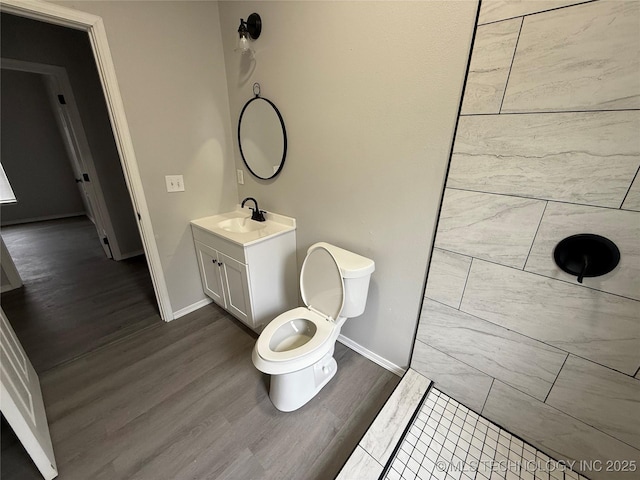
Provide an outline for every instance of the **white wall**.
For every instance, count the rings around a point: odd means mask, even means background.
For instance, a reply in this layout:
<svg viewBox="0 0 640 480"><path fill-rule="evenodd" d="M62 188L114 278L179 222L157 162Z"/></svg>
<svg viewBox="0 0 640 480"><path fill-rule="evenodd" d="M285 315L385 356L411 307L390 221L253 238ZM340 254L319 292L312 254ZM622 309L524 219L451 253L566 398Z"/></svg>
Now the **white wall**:
<svg viewBox="0 0 640 480"><path fill-rule="evenodd" d="M418 315L424 279L459 102L478 2L219 2L233 129L243 104L252 97L252 83L260 82L263 96L277 104L286 124L289 146L285 167L275 181L254 180L244 166L236 144L233 151L237 168L245 169L245 186L239 186L239 198L256 196L262 208L295 217L298 222L298 269L309 245L320 240L330 242L376 260L366 313L345 323L343 335L397 366L407 367ZM255 11L262 15L263 35L253 44L257 52L255 65L241 64L240 55L234 51L239 21Z"/></svg>
<svg viewBox="0 0 640 480"><path fill-rule="evenodd" d="M365 315L346 324L343 334L393 364L407 367L420 301L420 296L459 102L477 2L221 2L71 2L58 3L103 17L174 312L203 299L188 222L194 218L225 211L247 195L257 196L263 208L293 216L298 220L299 267L309 244L322 239L374 258L377 264ZM263 95L279 105L287 126L290 147L285 168L276 181L256 181L245 171L245 185L237 189L234 168L244 168L235 143L236 119L255 81L261 82ZM252 71L241 69L239 55L233 52L239 20L256 10L263 16L263 36L256 42L257 62ZM185 174L186 193L168 194L163 181L166 174Z"/></svg>
<svg viewBox="0 0 640 480"><path fill-rule="evenodd" d="M3 166L17 198L17 203L2 205L1 212L2 225L47 218L54 218L83 214L85 210L74 176L50 103L41 75L3 69L1 87L1 157Z"/></svg>
<svg viewBox="0 0 640 480"><path fill-rule="evenodd" d="M218 11L216 2L94 2L74 1L56 3L100 16L104 22L129 125L173 311L181 310L205 298L200 281L189 224L189 220L230 210L238 200L232 159L231 132L222 47L219 29ZM164 175L183 174L186 192L167 194Z"/></svg>

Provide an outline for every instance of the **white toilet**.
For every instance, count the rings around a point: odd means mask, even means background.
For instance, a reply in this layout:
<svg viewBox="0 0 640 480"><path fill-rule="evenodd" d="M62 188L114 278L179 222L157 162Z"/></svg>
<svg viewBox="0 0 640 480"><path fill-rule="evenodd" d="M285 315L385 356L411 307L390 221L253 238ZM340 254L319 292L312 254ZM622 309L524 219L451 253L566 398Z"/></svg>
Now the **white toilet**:
<svg viewBox="0 0 640 480"><path fill-rule="evenodd" d="M308 250L302 268L300 280L301 295L307 307L299 307L283 313L270 322L262 332L253 350L252 359L257 369L271 375L270 398L277 410L288 412L298 409L315 396L336 373L337 365L333 355L336 340L346 319L358 316L364 312L371 275L375 268L374 261L327 243L322 242L312 245Z"/></svg>

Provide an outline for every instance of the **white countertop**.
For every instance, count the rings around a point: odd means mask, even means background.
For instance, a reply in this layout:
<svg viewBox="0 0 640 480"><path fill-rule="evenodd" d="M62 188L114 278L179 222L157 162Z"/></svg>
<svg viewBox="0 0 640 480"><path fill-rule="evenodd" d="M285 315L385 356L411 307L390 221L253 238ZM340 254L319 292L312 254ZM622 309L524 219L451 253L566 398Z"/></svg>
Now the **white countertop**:
<svg viewBox="0 0 640 480"><path fill-rule="evenodd" d="M219 224L225 220L236 218L246 219L250 222L251 213L251 209L247 208L242 208L238 205L234 211L198 219L190 221L191 225L205 231L242 246L248 246L288 232L296 229L296 221L292 218L270 212L265 212L266 221L256 223L263 223L264 227L257 230L245 232L231 232L220 227Z"/></svg>

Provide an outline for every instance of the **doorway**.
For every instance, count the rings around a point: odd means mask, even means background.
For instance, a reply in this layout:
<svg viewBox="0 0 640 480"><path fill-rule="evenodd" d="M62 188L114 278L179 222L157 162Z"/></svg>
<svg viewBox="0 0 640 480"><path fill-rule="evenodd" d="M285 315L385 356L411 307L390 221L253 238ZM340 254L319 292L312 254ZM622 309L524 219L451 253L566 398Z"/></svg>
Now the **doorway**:
<svg viewBox="0 0 640 480"><path fill-rule="evenodd" d="M2 161L17 198L17 203L2 206L2 236L22 278L25 287L2 297L2 304L37 371L41 372L79 355L159 318L150 276L143 254L135 212L130 201L105 102L87 33L2 13L3 99L2 118ZM70 125L55 107L54 95L64 102L68 121L75 114L79 126L69 132ZM83 184L94 186L88 210L76 182L84 174ZM67 71L82 102L75 112L74 91L61 85ZM74 168L73 156L81 166ZM118 262L106 260L113 256Z"/></svg>
<svg viewBox="0 0 640 480"><path fill-rule="evenodd" d="M29 2L21 0L5 0L0 5L2 15L9 14L21 20L35 20L37 24L52 27L83 34L84 42L88 41L91 59L89 63L100 86L103 94L100 105L93 105L83 119L91 118L96 108L104 110L109 120L110 142L115 145L120 165L118 172L124 179L126 187L122 195L115 195L110 203L126 200L132 203L138 234L137 240L141 239L161 318L167 322L174 318L153 230L128 126L103 23L100 17L46 2ZM35 40L33 33L17 42L18 48L32 45ZM40 41L35 51L43 55L51 51L51 44ZM31 61L46 63L56 63L46 59L31 59ZM92 153L102 152L103 143L94 149ZM79 44L75 44L68 49L75 53ZM7 33L4 27L1 34ZM3 40L2 48L7 44Z"/></svg>
<svg viewBox="0 0 640 480"><path fill-rule="evenodd" d="M23 0L4 0L0 5L1 14L12 14L21 19L30 19L42 22L46 25L60 26L84 33L90 46L92 61L90 62L95 71L103 94L101 107L107 112L111 142L115 142L118 160L120 165L119 174L124 177L126 187L123 195L118 196L120 200L125 199L133 205L134 221L138 231L137 240L141 240L146 258L145 272L148 279L150 273L152 288L148 305L157 305L161 318L167 321L174 319L156 242L129 131L110 53L103 23L99 17L45 2L31 2ZM24 414L13 412L9 421L20 438L23 445L34 447L29 439L23 438L25 434L24 430L18 427L27 420ZM141 304L138 298L130 305L125 302L116 317L120 317L124 313L133 311L132 306ZM52 330L58 323L52 322L47 325L49 330L37 332L53 343ZM110 303L99 292L96 297L106 308L110 308ZM9 401L7 395L3 395L2 409L4 414L10 410L4 403ZM33 35L20 41L20 46L29 45L33 40ZM41 52L47 51L50 45L45 42L37 46ZM51 297L64 298L64 292L55 291ZM70 317L76 320L81 319L84 312L78 312ZM96 278L96 272L90 267L85 273L90 270L89 278ZM55 461L50 456L51 468L55 477ZM46 296L40 295L40 300L45 300L45 309L49 308L50 304L46 302ZM56 260L59 255L49 255L48 260ZM43 414L40 419L46 428L46 419ZM65 235L63 244L67 245L69 236ZM118 292L117 297L122 298L126 292ZM112 265L123 265L124 262L112 262ZM33 449L27 448L34 459ZM24 293L27 289L19 289L18 292ZM154 320L157 325L157 316L154 312ZM140 314L133 313L135 318L139 318ZM49 471L45 478L52 478ZM42 59L40 63L52 63ZM72 253L77 257L78 249ZM3 294L3 300L7 299L7 294ZM124 288L131 291L131 285ZM6 386L3 381L3 393ZM102 151L100 147L94 151Z"/></svg>
<svg viewBox="0 0 640 480"><path fill-rule="evenodd" d="M69 209L69 205L77 205L75 209L80 208L77 192L85 213L95 226L97 236L107 257L119 260L141 254L142 244L135 241L138 234L133 215L133 208L129 205L116 211L117 216L126 215L132 217L123 225L128 231L120 232L115 229L111 220L106 200L66 68L60 66L1 58L2 78L3 118L10 117L10 124L3 123L2 136L11 146L3 145L3 159L12 162L13 180L20 180L21 203L7 206L5 213L18 220L49 213L58 216L73 215L73 208ZM112 179L107 177L106 188L125 190L124 179L117 176ZM46 205L43 205L42 190L51 191L55 189ZM66 165L54 164L56 158ZM122 249L119 241L122 237L125 241ZM120 186L112 184L119 179ZM6 215L2 224L7 224Z"/></svg>
<svg viewBox="0 0 640 480"><path fill-rule="evenodd" d="M2 206L2 236L22 278L25 287L3 295L2 305L37 371L42 372L160 319L149 273L144 256L134 209L130 202L102 91L86 33L2 13L2 161L18 202ZM83 101L76 107L67 68ZM41 44L49 45L44 55ZM45 64L42 60L67 66ZM72 116L76 119L76 128L71 124Z"/></svg>

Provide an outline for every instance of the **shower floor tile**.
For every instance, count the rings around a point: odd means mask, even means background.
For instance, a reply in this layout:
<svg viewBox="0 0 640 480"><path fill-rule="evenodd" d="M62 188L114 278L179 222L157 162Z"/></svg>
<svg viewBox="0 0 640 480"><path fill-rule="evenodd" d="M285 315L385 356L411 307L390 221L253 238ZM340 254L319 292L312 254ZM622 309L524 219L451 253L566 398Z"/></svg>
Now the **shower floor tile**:
<svg viewBox="0 0 640 480"><path fill-rule="evenodd" d="M394 454L388 463L380 478L386 480L587 480L584 476L578 474L562 463L553 459L494 424L433 387L424 399Z"/></svg>

